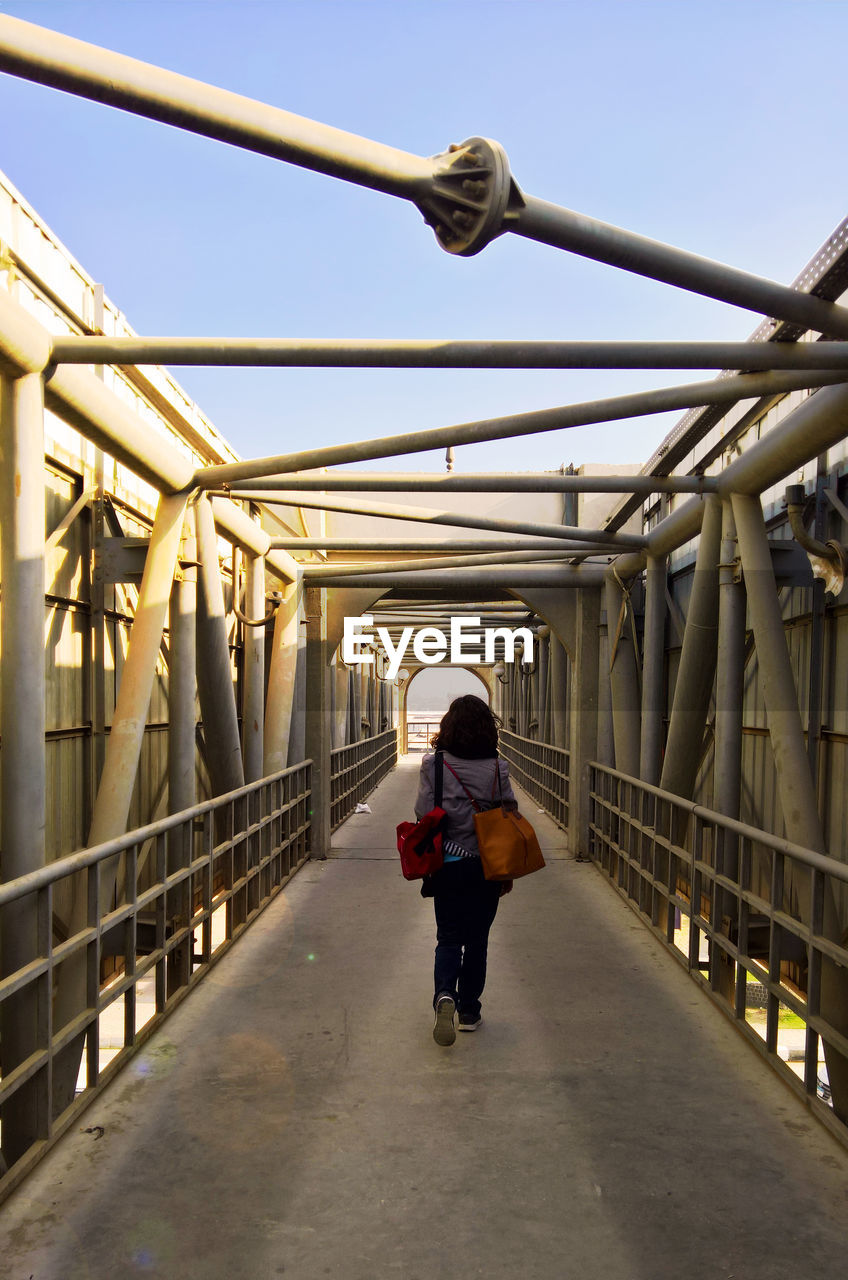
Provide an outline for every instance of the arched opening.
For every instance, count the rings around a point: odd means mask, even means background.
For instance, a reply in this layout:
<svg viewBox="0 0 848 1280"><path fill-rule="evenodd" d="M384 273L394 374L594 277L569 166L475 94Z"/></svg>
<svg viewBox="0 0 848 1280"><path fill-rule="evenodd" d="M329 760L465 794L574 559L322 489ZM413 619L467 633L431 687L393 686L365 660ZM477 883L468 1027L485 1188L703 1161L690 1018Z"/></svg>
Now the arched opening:
<svg viewBox="0 0 848 1280"><path fill-rule="evenodd" d="M472 670L462 667L426 667L418 670L410 678L406 689L405 706L405 739L407 752L424 753L428 748L430 739L437 730L440 721L453 699L464 694L471 693L490 703L489 689L484 680Z"/></svg>

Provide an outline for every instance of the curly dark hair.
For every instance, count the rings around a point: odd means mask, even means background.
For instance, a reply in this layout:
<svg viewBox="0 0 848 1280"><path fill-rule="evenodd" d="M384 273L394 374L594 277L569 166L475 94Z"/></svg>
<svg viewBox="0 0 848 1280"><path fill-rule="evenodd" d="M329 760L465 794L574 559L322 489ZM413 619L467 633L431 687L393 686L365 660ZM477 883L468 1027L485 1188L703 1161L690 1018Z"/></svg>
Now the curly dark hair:
<svg viewBox="0 0 848 1280"><path fill-rule="evenodd" d="M464 759L483 759L496 757L498 748L498 728L502 722L482 699L474 695L468 694L454 699L441 721L438 733L430 740L434 750L444 750Z"/></svg>

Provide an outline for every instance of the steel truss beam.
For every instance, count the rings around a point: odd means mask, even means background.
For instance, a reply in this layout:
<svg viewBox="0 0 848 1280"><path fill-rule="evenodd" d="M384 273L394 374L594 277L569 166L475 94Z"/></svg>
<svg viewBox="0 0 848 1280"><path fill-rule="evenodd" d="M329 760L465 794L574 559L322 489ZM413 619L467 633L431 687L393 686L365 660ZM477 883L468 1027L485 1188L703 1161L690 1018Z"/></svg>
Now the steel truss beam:
<svg viewBox="0 0 848 1280"><path fill-rule="evenodd" d="M281 485L292 491L309 490L323 492L354 491L414 491L495 492L630 493L648 496L662 492L705 493L715 491L715 477L697 475L656 477L647 475L621 476L591 476L554 473L396 473L332 470L315 474L290 473L280 478ZM237 482L227 486L226 493L235 498L250 490L251 482Z"/></svg>
<svg viewBox="0 0 848 1280"><path fill-rule="evenodd" d="M550 539L577 543L618 547L636 547L645 545L645 539L640 535L620 534L607 534L602 531L573 526L507 520L414 506L410 507L366 501L336 499L331 496L292 497L283 491L254 490L245 492L242 496L254 501L365 516L451 526L548 537Z"/></svg>
<svg viewBox="0 0 848 1280"><path fill-rule="evenodd" d="M241 480L254 480L291 472L454 446L537 434L716 403L729 404L739 400L832 384L845 380L843 372L781 372L740 374L723 378L518 414L291 453L201 468L194 474L193 483L205 489L217 489Z"/></svg>
<svg viewBox="0 0 848 1280"><path fill-rule="evenodd" d="M313 584L319 584L323 578L331 577L336 580L342 577L360 575L364 572L371 574L391 574L400 571L406 572L435 569L460 568L476 565L495 565L507 563L525 563L550 561L566 557L571 558L576 553L591 555L597 554L597 547L591 544L582 547L570 543L557 554L556 550L534 551L516 551L470 555L424 558L415 560L336 565L306 565L303 570L304 579Z"/></svg>
<svg viewBox="0 0 848 1280"><path fill-rule="evenodd" d="M434 229L438 243L452 254L472 255L505 231L767 315L795 321L814 331L848 338L848 313L843 308L777 283L661 243L522 193L511 174L506 154L498 144L476 136L433 158L423 158L316 122L11 17L0 17L0 69L7 72L413 202Z"/></svg>

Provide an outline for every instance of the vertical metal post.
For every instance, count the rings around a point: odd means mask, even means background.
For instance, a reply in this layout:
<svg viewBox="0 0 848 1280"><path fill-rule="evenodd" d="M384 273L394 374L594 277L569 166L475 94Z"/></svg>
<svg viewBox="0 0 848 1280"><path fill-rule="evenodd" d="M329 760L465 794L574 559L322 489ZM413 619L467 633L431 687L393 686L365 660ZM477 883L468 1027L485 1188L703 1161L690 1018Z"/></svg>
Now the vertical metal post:
<svg viewBox="0 0 848 1280"><path fill-rule="evenodd" d="M661 781L661 788L684 797L691 797L700 763L705 727L714 680L717 645L718 565L721 541L721 500L711 495L706 498L697 558L671 715Z"/></svg>
<svg viewBox="0 0 848 1280"><path fill-rule="evenodd" d="M289 743L294 708L299 632L299 620L302 583L298 582L287 584L276 613L268 682L265 712L264 775L267 776L288 767Z"/></svg>
<svg viewBox="0 0 848 1280"><path fill-rule="evenodd" d="M713 808L734 820L740 817L743 725L744 662L746 613L746 598L738 561L735 523L730 502L723 504L721 552L719 570L719 597L716 687L715 748ZM725 831L723 845L724 858L721 870L732 876L736 874L738 858L735 838Z"/></svg>
<svg viewBox="0 0 848 1280"><path fill-rule="evenodd" d="M193 507L188 507L185 516L180 571L172 586L169 621L170 657L168 702L169 710L168 801L170 814L183 811L196 803L196 638L197 558ZM193 855L191 825L187 824L174 829L169 835L167 867L170 872L189 866ZM192 943L188 940L175 949L168 958L168 994L188 982L191 970ZM191 894L189 882L168 894L167 913L179 927L187 926L191 913Z"/></svg>
<svg viewBox="0 0 848 1280"><path fill-rule="evenodd" d="M3 879L9 881L45 865L46 779L45 745L44 578L44 542L45 538L43 384L40 373L13 379L0 378L0 493L2 606L0 612L2 707L2 764L0 845L3 853ZM45 1073L28 1081L2 1110L3 1155L10 1166L33 1142L46 1137L49 1114ZM4 1077L38 1049L39 997L34 983L0 1005L0 1050ZM39 953L37 896L33 894L6 907L2 913L2 975L7 975L31 962Z"/></svg>
<svg viewBox="0 0 848 1280"><path fill-rule="evenodd" d="M605 583L605 591L609 653L609 677L611 693L615 767L630 776L638 777L640 762L640 698L637 661L627 610L631 607L626 597L625 589L613 573L608 573Z"/></svg>
<svg viewBox="0 0 848 1280"><path fill-rule="evenodd" d="M348 704L349 670L338 656L334 665L333 746L338 747L346 745L346 733L348 721Z"/></svg>
<svg viewBox="0 0 848 1280"><path fill-rule="evenodd" d="M664 647L666 612L666 590L667 566L665 558L649 556L647 561L643 651L640 762L640 779L655 786L659 783L662 749L662 732L664 705Z"/></svg>
<svg viewBox="0 0 848 1280"><path fill-rule="evenodd" d="M312 859L322 860L326 858L330 843L331 825L331 749L330 678L321 587L305 587L306 626L306 710L305 737L307 758L311 760L311 827L310 850Z"/></svg>
<svg viewBox="0 0 848 1280"><path fill-rule="evenodd" d="M566 700L568 696L566 673L566 653L563 645L558 636L552 633L550 661L551 684L552 730L553 745L564 747L566 743Z"/></svg>
<svg viewBox="0 0 848 1280"><path fill-rule="evenodd" d="M825 638L825 585L822 579L815 577L812 585L808 701L808 716L807 749L814 786L818 785L822 739L822 703ZM828 481L827 454L818 457L815 499L816 503L813 535L819 542L826 539L826 503L825 492Z"/></svg>
<svg viewBox="0 0 848 1280"><path fill-rule="evenodd" d="M537 727L537 737L542 742L547 742L548 669L550 630L546 636L537 634L536 641L536 697L535 712Z"/></svg>
<svg viewBox="0 0 848 1280"><path fill-rule="evenodd" d="M611 698L609 627L603 622L599 624L598 635L597 677L598 683L598 736L597 759L599 763L610 766L615 765L612 703Z"/></svg>
<svg viewBox="0 0 848 1280"><path fill-rule="evenodd" d="M577 594L576 645L572 663L569 755L568 822L568 846L573 857L589 859L589 803L588 768L596 753L598 728L597 641L600 613L600 588L584 588Z"/></svg>
<svg viewBox="0 0 848 1280"><path fill-rule="evenodd" d="M244 698L242 722L242 733L245 782L257 781L263 776L264 730L265 632L264 625L244 627ZM260 555L247 555L246 563L245 615L252 619L264 617L266 608L265 593L265 558ZM238 584L234 584L234 590L238 590Z"/></svg>
<svg viewBox="0 0 848 1280"><path fill-rule="evenodd" d="M746 600L738 558L735 523L730 501L722 503L722 534L719 572L718 646L717 650L713 809L737 820L741 811L741 799ZM734 879L738 873L738 839L735 834L722 828L715 828L715 866L718 871ZM735 983L733 962L720 948L712 948L710 984L733 1004ZM716 929L728 932L736 913L736 898L716 887L713 897L713 924Z"/></svg>
<svg viewBox="0 0 848 1280"><path fill-rule="evenodd" d="M794 676L787 645L760 499L734 493L732 501L761 682L777 776L777 786L788 840L824 852L825 842L805 746ZM848 973L826 957L822 958L821 1013L843 1036L848 1035ZM835 1113L848 1121L848 1059L826 1044L825 1053ZM828 880L824 892L822 929L826 937L839 943L842 932L832 887ZM789 888L797 894L801 919L810 922L812 906L809 875L800 875Z"/></svg>
<svg viewBox="0 0 848 1280"><path fill-rule="evenodd" d="M197 680L209 772L214 794L223 794L244 785L244 775L226 624L226 619L217 548L217 534L210 502L204 497L197 502L196 512L199 570L197 622Z"/></svg>
<svg viewBox="0 0 848 1280"><path fill-rule="evenodd" d="M170 658L168 703L169 707L169 813L176 813L196 803L196 616L197 592L196 540L194 534L194 511L191 507L186 511L181 558L183 566L172 587L169 618Z"/></svg>

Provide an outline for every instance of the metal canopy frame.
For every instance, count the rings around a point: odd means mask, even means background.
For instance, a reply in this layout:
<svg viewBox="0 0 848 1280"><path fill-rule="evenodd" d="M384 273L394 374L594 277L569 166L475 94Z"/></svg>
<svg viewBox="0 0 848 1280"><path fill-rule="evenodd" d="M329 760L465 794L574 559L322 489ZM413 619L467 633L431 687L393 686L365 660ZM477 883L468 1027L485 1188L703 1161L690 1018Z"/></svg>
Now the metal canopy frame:
<svg viewBox="0 0 848 1280"><path fill-rule="evenodd" d="M601 343L54 337L8 296L0 293L0 370L3 456L16 459L16 484L0 484L3 562L2 843L17 877L44 869L44 838L32 815L45 810L43 689L29 659L43 646L44 539L35 536L42 497L33 441L40 443L45 406L154 487L160 496L89 839L106 847L123 835L139 757L140 737L174 582L188 569L190 588L171 596L174 617L196 591L201 703L214 740L209 762L215 788L225 793L278 770L288 739L300 621L306 622L304 744L311 761L312 832L318 857L330 824L330 605L379 603L386 619L439 617L450 600L479 601L481 616L541 619L552 639L543 649L552 682L565 687L565 662L572 664L568 753L573 777L602 752L599 701L612 698L608 750L630 778L657 770L657 723L642 691L629 582L650 566L648 644L662 648L664 560L704 527L703 547L726 546L735 519L738 561L757 586L749 592L780 794L789 797L788 836L823 853L824 842L797 709L786 715L779 690L791 676L759 494L844 438L848 425L848 311L832 300L752 275L523 194L499 143L475 136L430 159L415 156L6 16L0 16L0 70L410 201L422 213L443 250L467 257L497 237L508 232L766 315L764 339L786 326L843 342ZM83 364L160 362L175 363L468 368L727 368L720 378L542 410L211 466L199 466L158 436ZM769 403L793 391L818 389L716 477L428 476L315 473L318 468L613 421L677 409L721 413L743 401ZM350 539L271 537L239 503L339 511L375 519L411 520L517 535L514 542L427 544L426 550L455 552L398 563L374 562L377 551L418 552L421 543L373 544L369 563L301 565L288 551L347 551ZM53 1012L42 990L38 1010L12 996L2 1004L4 1069L24 1073L47 1026L56 1114L69 1114L91 992L90 964L78 957L63 965ZM607 530L494 519L432 509L339 501L333 490L620 492L628 496ZM249 647L251 715L259 736L240 744L234 706L216 536L225 536L248 556L248 614L260 617L266 569L281 582L263 725L259 684L266 664L259 634ZM672 793L697 764L703 715L687 730L685 710L702 702L710 665L728 666L731 627L709 636L719 587L719 563L703 551L703 581L684 634L674 722L681 746L662 783ZM848 977L818 943L822 993L814 1033L824 1036L836 1113L848 1118ZM2 923L3 973L15 972L40 950L46 926L40 913L5 907ZM102 913L123 871L110 855L102 860L96 889L79 886L69 918L75 939ZM43 1090L23 1084L24 1120L3 1125L11 1151L27 1151L48 1132ZM625 513L652 493L692 494L643 536L619 532ZM799 897L806 922L835 944L840 924L830 889ZM587 798L569 792L567 827L575 850L588 837ZM514 671L506 696L525 699L531 672ZM565 733L563 707L555 709L552 736ZM598 682L599 635L609 680ZM657 651L644 658L656 691ZM193 713L192 690L182 689L180 702Z"/></svg>

